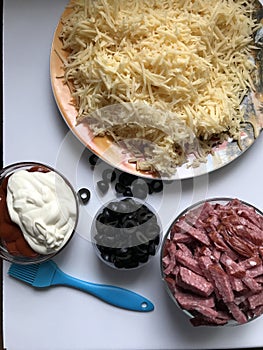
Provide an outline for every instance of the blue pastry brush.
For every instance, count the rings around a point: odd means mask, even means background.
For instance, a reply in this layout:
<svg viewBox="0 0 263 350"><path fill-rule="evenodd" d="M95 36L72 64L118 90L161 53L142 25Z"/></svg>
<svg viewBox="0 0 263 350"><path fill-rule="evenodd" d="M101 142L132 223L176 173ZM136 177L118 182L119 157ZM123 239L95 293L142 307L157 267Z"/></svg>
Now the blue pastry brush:
<svg viewBox="0 0 263 350"><path fill-rule="evenodd" d="M13 277L27 283L32 286L37 288L41 288L59 285L69 286L86 292L102 300L107 303L123 309L144 312L148 312L154 310L154 305L146 298L132 291L116 286L87 282L73 277L60 270L54 261L49 261L43 263L30 265L12 264L9 269L8 274Z"/></svg>

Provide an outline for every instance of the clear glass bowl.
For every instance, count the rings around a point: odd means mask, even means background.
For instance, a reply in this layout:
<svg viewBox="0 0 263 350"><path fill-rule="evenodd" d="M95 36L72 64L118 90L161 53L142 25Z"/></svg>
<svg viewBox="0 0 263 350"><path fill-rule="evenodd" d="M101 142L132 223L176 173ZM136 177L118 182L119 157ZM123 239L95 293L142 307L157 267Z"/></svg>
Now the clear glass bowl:
<svg viewBox="0 0 263 350"><path fill-rule="evenodd" d="M143 266L151 260L156 254L160 246L160 242L162 234L162 230L159 217L154 209L148 204L138 199L127 197L122 197L110 201L101 207L96 214L92 223L91 236L94 249L98 257L109 266L116 269L129 270Z"/></svg>
<svg viewBox="0 0 263 350"><path fill-rule="evenodd" d="M72 231L61 245L58 250L55 251L48 254L41 254L37 252L33 253L33 249L29 247L31 250L31 254L25 253L25 255L21 252L26 250L21 249L19 254L19 250L13 248L16 240L12 241L7 230L6 224L8 221L10 233L14 232L14 228L19 231L20 238L18 239L25 241L25 239L21 230L11 219L6 205L1 206L1 213L2 219L0 222L0 257L3 259L12 263L22 264L26 265L40 263L48 260L52 258L64 249L71 239L75 231L78 222L79 210L78 198L72 186L64 176L56 170L49 166L41 163L33 162L21 162L19 163L11 164L3 168L0 172L1 199L2 203L6 198L6 189L8 178L16 172L21 170L46 172L47 171L53 171L62 179L71 191L73 196L72 197L74 201L76 218L72 225L73 226ZM65 204L60 201L61 206ZM10 230L10 219L12 229ZM7 216L7 220L2 218Z"/></svg>
<svg viewBox="0 0 263 350"><path fill-rule="evenodd" d="M230 198L211 198L192 205L179 214L170 226L163 239L160 255L161 278L170 297L176 305L180 309L187 315L194 326L224 326L244 324L258 318L263 312L263 306L260 306L261 302L257 302L257 294L263 292L263 275L262 271L263 249L263 213L252 205L241 200ZM244 227L255 225L256 221L255 216L257 217L258 233L261 238L253 238L253 243L243 232ZM240 226L234 218L234 212L241 220ZM251 244L251 251L241 250ZM213 285L213 290L209 289Z"/></svg>

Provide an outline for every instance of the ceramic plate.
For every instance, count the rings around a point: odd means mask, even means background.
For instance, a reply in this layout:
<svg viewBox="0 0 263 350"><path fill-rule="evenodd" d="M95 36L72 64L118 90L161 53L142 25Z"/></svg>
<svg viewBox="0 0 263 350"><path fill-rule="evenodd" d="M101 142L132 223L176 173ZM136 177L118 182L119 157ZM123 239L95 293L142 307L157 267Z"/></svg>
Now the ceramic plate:
<svg viewBox="0 0 263 350"><path fill-rule="evenodd" d="M123 171L148 178L156 178L156 174L151 172L144 172L136 170L135 164L128 162L130 155L120 146L113 142L111 138L107 137L94 137L87 123L76 124L77 111L68 85L64 84L62 77L64 73L63 66L63 59L66 59L67 54L62 48L62 43L59 38L62 27L62 21L70 12L70 8L66 8L62 15L55 32L52 44L50 60L51 83L55 99L59 109L64 119L68 126L80 141L89 149L103 160L112 166ZM259 73L259 87L257 92L250 93L244 102L246 110L245 119L253 121L254 128L251 124L246 123L241 131L241 143L234 142L230 139L214 149L214 155L207 155L207 162L195 168L189 166L194 159L194 156L189 156L187 163L177 169L170 179L183 179L190 178L209 173L226 165L241 155L253 144L263 128L263 82ZM263 33L258 32L257 42L263 41ZM259 64L259 72L263 67L263 58L260 57Z"/></svg>

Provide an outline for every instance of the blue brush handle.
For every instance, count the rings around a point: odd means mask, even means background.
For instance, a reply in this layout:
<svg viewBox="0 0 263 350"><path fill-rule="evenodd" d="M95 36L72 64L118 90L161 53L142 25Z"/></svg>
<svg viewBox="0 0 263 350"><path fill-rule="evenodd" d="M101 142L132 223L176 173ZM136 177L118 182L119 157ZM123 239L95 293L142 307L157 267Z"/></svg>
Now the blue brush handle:
<svg viewBox="0 0 263 350"><path fill-rule="evenodd" d="M112 305L122 308L135 311L146 312L152 311L154 309L154 305L149 300L142 296L136 293L126 289L119 287L109 285L99 284L84 281L70 276L63 272L59 269L57 269L54 275L52 280L51 285L64 285L76 288L83 291L87 292Z"/></svg>

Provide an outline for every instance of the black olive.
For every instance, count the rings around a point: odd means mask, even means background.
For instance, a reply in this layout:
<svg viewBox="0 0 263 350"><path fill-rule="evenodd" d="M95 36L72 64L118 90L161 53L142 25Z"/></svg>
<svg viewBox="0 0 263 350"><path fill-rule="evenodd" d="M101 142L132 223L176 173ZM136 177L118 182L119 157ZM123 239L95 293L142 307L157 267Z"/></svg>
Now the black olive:
<svg viewBox="0 0 263 350"><path fill-rule="evenodd" d="M114 181L116 178L116 172L114 170L110 169L105 169L102 173L102 178L105 182L109 183Z"/></svg>
<svg viewBox="0 0 263 350"><path fill-rule="evenodd" d="M160 231L155 214L145 205L129 197L119 200L110 202L107 206L103 208L102 212L98 215L96 224L97 232L94 239L100 247L99 249L104 260L109 263L114 264L114 267L128 269L134 268L148 261L150 255L155 255L156 251L157 241Z"/></svg>
<svg viewBox="0 0 263 350"><path fill-rule="evenodd" d="M105 253L101 253L101 255L102 259L108 262L113 263L115 260L115 256L113 254Z"/></svg>
<svg viewBox="0 0 263 350"><path fill-rule="evenodd" d="M141 256L147 254L148 254L148 245L146 244L141 244L137 245L135 248L134 246L134 251L136 255Z"/></svg>
<svg viewBox="0 0 263 350"><path fill-rule="evenodd" d="M104 225L103 234L109 237L117 236L116 235L116 228L112 225Z"/></svg>
<svg viewBox="0 0 263 350"><path fill-rule="evenodd" d="M131 191L134 197L144 200L147 196L148 192L148 187L145 181L141 179L138 179L133 182L131 186Z"/></svg>
<svg viewBox="0 0 263 350"><path fill-rule="evenodd" d="M93 154L89 157L89 161L92 166L95 166L99 159L99 157L97 155Z"/></svg>
<svg viewBox="0 0 263 350"><path fill-rule="evenodd" d="M137 226L137 221L133 219L126 219L125 221L125 218L122 222L122 227L125 228L132 228Z"/></svg>
<svg viewBox="0 0 263 350"><path fill-rule="evenodd" d="M122 257L126 257L129 252L129 249L125 247L126 248L118 248L116 251L116 255Z"/></svg>
<svg viewBox="0 0 263 350"><path fill-rule="evenodd" d="M148 223L150 224L145 227L145 235L150 239L155 239L157 235L158 236L160 232L160 228L158 224L150 223Z"/></svg>
<svg viewBox="0 0 263 350"><path fill-rule="evenodd" d="M109 211L109 212L111 216L116 214L117 212L118 214L118 202L112 201L114 202L110 202L107 207L104 208L104 211Z"/></svg>
<svg viewBox="0 0 263 350"><path fill-rule="evenodd" d="M123 261L124 267L124 268L129 269L135 268L139 266L139 261L133 257L134 258L127 259Z"/></svg>
<svg viewBox="0 0 263 350"><path fill-rule="evenodd" d="M139 266L139 261L134 260L134 262L132 259L132 261L128 263L125 267L128 269L130 269L135 268Z"/></svg>
<svg viewBox="0 0 263 350"><path fill-rule="evenodd" d="M95 225L96 229L98 232L99 233L103 233L104 231L105 225L106 227L106 221L107 219L102 213L98 215L95 221Z"/></svg>
<svg viewBox="0 0 263 350"><path fill-rule="evenodd" d="M122 215L122 217L128 217L130 214L131 209L132 211L132 206L130 202L129 201L121 200L120 202L119 200L118 207L118 212L126 215Z"/></svg>
<svg viewBox="0 0 263 350"><path fill-rule="evenodd" d="M114 266L118 268L119 269L124 268L124 264L125 265L123 261L121 259L117 258L116 258L114 262Z"/></svg>
<svg viewBox="0 0 263 350"><path fill-rule="evenodd" d="M149 255L147 254L143 255L138 257L138 261L141 263L146 263L148 261L149 257Z"/></svg>
<svg viewBox="0 0 263 350"><path fill-rule="evenodd" d="M101 233L96 233L93 238L93 240L97 243L99 243L103 236L104 235L99 234Z"/></svg>
<svg viewBox="0 0 263 350"><path fill-rule="evenodd" d="M147 207L143 205L142 207L137 210L136 215L137 219L140 224L142 224L150 220L155 216L153 212L150 211Z"/></svg>
<svg viewBox="0 0 263 350"><path fill-rule="evenodd" d="M105 251L105 247L99 244L96 244L96 246L100 252L104 252Z"/></svg>
<svg viewBox="0 0 263 350"><path fill-rule="evenodd" d="M131 235L135 233L137 229L136 226L132 226L134 227L127 227L123 229L123 232L127 235Z"/></svg>
<svg viewBox="0 0 263 350"><path fill-rule="evenodd" d="M163 189L163 182L160 180L152 180L149 185L150 189L151 187L152 192L153 192L157 193L162 191Z"/></svg>
<svg viewBox="0 0 263 350"><path fill-rule="evenodd" d="M158 234L154 240L154 244L158 246L160 242L160 235L159 236Z"/></svg>
<svg viewBox="0 0 263 350"><path fill-rule="evenodd" d="M111 248L115 248L117 243L116 242L115 237L105 236L103 236L100 241L99 244L105 247Z"/></svg>
<svg viewBox="0 0 263 350"><path fill-rule="evenodd" d="M105 215L102 213L98 214L98 215L96 219L96 225L97 223L97 222L104 223L105 223L106 219L105 220Z"/></svg>
<svg viewBox="0 0 263 350"><path fill-rule="evenodd" d="M83 205L85 205L89 202L91 194L89 190L85 188L83 188L78 191L78 197L80 201Z"/></svg>
<svg viewBox="0 0 263 350"><path fill-rule="evenodd" d="M104 194L108 191L109 187L109 184L106 182L102 180L98 181L97 184L98 188L102 194Z"/></svg>
<svg viewBox="0 0 263 350"><path fill-rule="evenodd" d="M118 181L125 186L130 186L134 180L135 181L138 177L137 176L127 173L124 172L120 174L118 178Z"/></svg>
<svg viewBox="0 0 263 350"><path fill-rule="evenodd" d="M115 253L115 248L106 247L102 245L98 244L96 244L96 246L101 253L114 255Z"/></svg>
<svg viewBox="0 0 263 350"><path fill-rule="evenodd" d="M136 202L133 198L126 198L122 199L122 203L123 201L126 205L127 203L128 208L128 212L135 212L133 211L137 210L138 206Z"/></svg>
<svg viewBox="0 0 263 350"><path fill-rule="evenodd" d="M118 181L115 185L115 191L120 194L123 194L125 191L126 187L122 184L119 182Z"/></svg>
<svg viewBox="0 0 263 350"><path fill-rule="evenodd" d="M150 182L147 182L148 189L148 193L151 195L153 192Z"/></svg>
<svg viewBox="0 0 263 350"><path fill-rule="evenodd" d="M118 219L119 218L111 217L111 219L110 217L106 223L106 225L108 225L112 226L112 227L117 229L121 227L120 223Z"/></svg>
<svg viewBox="0 0 263 350"><path fill-rule="evenodd" d="M103 222L105 222L110 218L112 218L112 212L108 207L104 207L102 213L98 215L100 216L97 217L103 217Z"/></svg>
<svg viewBox="0 0 263 350"><path fill-rule="evenodd" d="M148 253L151 255L155 255L156 251L156 247L154 242L151 242L148 247Z"/></svg>
<svg viewBox="0 0 263 350"><path fill-rule="evenodd" d="M137 242L137 245L145 243L148 243L149 239L147 237L142 231L138 230L137 230L135 234Z"/></svg>
<svg viewBox="0 0 263 350"><path fill-rule="evenodd" d="M102 234L103 236L105 226L106 225L98 220L96 220L95 225L97 231L100 235Z"/></svg>
<svg viewBox="0 0 263 350"><path fill-rule="evenodd" d="M123 193L124 196L129 197L133 197L133 195L130 187L127 186L125 189L125 191Z"/></svg>

